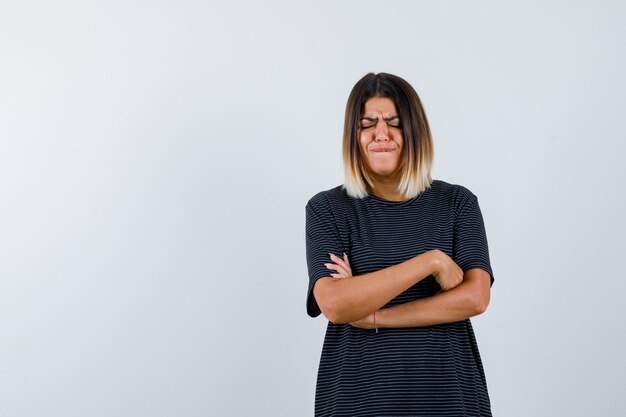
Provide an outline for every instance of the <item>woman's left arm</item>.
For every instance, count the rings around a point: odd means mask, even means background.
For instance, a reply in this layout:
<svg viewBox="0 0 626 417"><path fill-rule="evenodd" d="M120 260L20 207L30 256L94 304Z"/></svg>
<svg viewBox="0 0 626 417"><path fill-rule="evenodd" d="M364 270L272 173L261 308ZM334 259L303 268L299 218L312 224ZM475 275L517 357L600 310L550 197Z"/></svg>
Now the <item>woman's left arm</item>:
<svg viewBox="0 0 626 417"><path fill-rule="evenodd" d="M357 327L366 329L383 328L418 327L460 321L481 314L486 310L490 299L490 274L484 270L477 267L464 272L464 279L462 283L453 289L428 297L378 310L375 314L375 326L374 322L374 313L363 319L349 324Z"/></svg>

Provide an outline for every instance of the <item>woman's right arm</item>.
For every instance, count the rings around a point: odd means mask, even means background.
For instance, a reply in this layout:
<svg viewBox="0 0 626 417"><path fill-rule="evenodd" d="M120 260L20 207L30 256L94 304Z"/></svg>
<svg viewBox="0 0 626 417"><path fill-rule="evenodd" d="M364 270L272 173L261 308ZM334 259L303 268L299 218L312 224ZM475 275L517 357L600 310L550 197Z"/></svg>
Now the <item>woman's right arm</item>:
<svg viewBox="0 0 626 417"><path fill-rule="evenodd" d="M434 274L442 289L447 290L455 287L461 283L463 275L457 265L446 256L440 250L431 250L399 264L367 274L345 278L324 277L317 280L313 289L315 299L325 317L334 324L342 324L357 321L377 311L401 293L430 275Z"/></svg>

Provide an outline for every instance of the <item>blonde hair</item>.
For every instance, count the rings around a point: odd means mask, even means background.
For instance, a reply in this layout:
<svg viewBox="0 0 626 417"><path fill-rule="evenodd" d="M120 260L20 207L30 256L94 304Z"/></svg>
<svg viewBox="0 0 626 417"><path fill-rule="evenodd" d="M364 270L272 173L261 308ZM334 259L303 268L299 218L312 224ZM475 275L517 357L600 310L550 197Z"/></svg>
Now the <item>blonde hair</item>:
<svg viewBox="0 0 626 417"><path fill-rule="evenodd" d="M401 122L404 141L401 157L401 177L397 191L407 198L414 198L432 184L431 172L434 156L434 148L431 133L426 115L418 95L414 89L403 79L395 75L384 73L369 73L357 82L350 93L346 107L343 138L344 186L350 197L359 198L367 197L369 193L367 187L373 190L374 186L359 147L359 121L362 115L364 105L367 100L374 97L388 97L393 101L397 109Z"/></svg>

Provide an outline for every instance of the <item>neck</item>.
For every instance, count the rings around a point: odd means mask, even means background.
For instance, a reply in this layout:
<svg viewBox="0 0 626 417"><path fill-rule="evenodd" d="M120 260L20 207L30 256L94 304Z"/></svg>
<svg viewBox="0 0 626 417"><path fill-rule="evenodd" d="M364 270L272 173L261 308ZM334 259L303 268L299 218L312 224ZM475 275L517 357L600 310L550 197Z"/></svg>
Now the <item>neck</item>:
<svg viewBox="0 0 626 417"><path fill-rule="evenodd" d="M389 201L393 201L398 202L407 200L406 197L397 191L398 183L398 179L394 178L372 178L374 186L370 193L378 197Z"/></svg>

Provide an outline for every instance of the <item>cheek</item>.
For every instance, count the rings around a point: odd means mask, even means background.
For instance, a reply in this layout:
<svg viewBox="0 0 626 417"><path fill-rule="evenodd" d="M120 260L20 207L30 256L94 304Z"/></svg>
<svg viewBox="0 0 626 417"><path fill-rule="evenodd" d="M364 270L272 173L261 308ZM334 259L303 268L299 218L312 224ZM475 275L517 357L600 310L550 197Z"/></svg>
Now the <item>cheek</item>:
<svg viewBox="0 0 626 417"><path fill-rule="evenodd" d="M359 141L358 144L361 151L364 155L366 152L368 143L369 143L368 139L362 135L359 137Z"/></svg>
<svg viewBox="0 0 626 417"><path fill-rule="evenodd" d="M403 133L401 132L397 132L395 136L395 140L398 144L398 145L402 146L404 143Z"/></svg>

